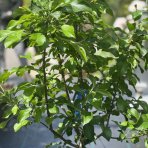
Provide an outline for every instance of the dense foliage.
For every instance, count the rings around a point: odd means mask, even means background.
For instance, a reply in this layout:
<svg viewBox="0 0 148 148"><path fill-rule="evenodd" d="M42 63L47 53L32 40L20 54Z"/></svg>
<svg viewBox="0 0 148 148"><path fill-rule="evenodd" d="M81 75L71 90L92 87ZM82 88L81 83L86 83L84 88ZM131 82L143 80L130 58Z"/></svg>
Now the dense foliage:
<svg viewBox="0 0 148 148"><path fill-rule="evenodd" d="M6 29L0 31L0 41L4 41L5 48L12 48L20 42L25 41L36 49L36 54L39 58L35 62L28 66L18 67L11 70L6 70L0 76L0 82L4 84L12 74L16 74L20 78L27 72L35 71L37 73L35 78L30 82L23 82L16 87L10 90L0 90L0 103L3 104L3 122L0 123L0 128L4 128L13 118L17 118L17 122L14 125L14 130L17 131L24 126L27 126L35 122L40 123L52 132L56 138L61 139L63 145L74 147L83 148L88 144L95 141L102 136L109 141L112 138L120 141L125 140L130 140L135 143L139 141L139 137L148 135L148 105L141 98L135 99L129 85L135 90L135 85L139 79L133 71L139 67L142 73L148 66L148 52L144 47L144 41L147 40L147 30L143 27L147 21L147 18L141 19L142 15L142 11L137 10L132 14L134 23L127 22L128 32L123 31L119 28L114 28L106 24L102 20L102 14L106 13L113 15L112 11L105 0L39 0L33 0L30 8L21 7L14 12L15 20L10 21ZM119 135L115 138L110 127L111 122L118 126ZM116 120L112 121L112 116L123 117L123 121ZM33 58L29 54L21 57L28 59ZM101 128L100 133L97 132L96 128ZM145 145L148 146L147 137L146 136ZM143 62L143 68L139 63ZM129 130L133 133L129 135ZM72 136L70 139L66 136Z"/></svg>

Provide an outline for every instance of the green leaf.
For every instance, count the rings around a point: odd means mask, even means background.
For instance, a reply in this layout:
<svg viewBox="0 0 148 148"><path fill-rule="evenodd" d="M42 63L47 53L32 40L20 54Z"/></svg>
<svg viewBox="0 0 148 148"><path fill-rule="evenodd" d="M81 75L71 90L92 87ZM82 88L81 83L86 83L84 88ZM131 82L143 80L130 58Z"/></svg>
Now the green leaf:
<svg viewBox="0 0 148 148"><path fill-rule="evenodd" d="M20 7L14 11L13 14L14 17L18 17L23 15L31 13L31 11L26 7Z"/></svg>
<svg viewBox="0 0 148 148"><path fill-rule="evenodd" d="M134 108L130 108L132 109L128 110L128 114L129 113L134 116L137 120L139 120L140 116L139 112Z"/></svg>
<svg viewBox="0 0 148 148"><path fill-rule="evenodd" d="M40 108L36 108L35 113L35 117L34 118L35 122L40 122L40 120L42 116L42 109Z"/></svg>
<svg viewBox="0 0 148 148"><path fill-rule="evenodd" d="M24 55L20 55L20 58L24 58L28 60L31 60L32 58L32 54L29 52L28 52L23 56Z"/></svg>
<svg viewBox="0 0 148 148"><path fill-rule="evenodd" d="M96 71L92 73L89 74L92 75L92 76L97 78L100 79L103 77L101 72L100 71ZM94 70L94 69L93 68L93 70Z"/></svg>
<svg viewBox="0 0 148 148"><path fill-rule="evenodd" d="M148 114L142 114L142 118L144 122L148 122Z"/></svg>
<svg viewBox="0 0 148 148"><path fill-rule="evenodd" d="M138 128L140 130L147 130L148 128L148 120L147 122L143 122Z"/></svg>
<svg viewBox="0 0 148 148"><path fill-rule="evenodd" d="M143 109L146 114L148 111L148 104L144 101L140 101L138 102Z"/></svg>
<svg viewBox="0 0 148 148"><path fill-rule="evenodd" d="M139 137L134 137L136 136L132 137L131 142L135 144L139 142Z"/></svg>
<svg viewBox="0 0 148 148"><path fill-rule="evenodd" d="M42 46L46 41L46 37L41 33L34 33L32 34L31 34L29 38L30 42L30 46Z"/></svg>
<svg viewBox="0 0 148 148"><path fill-rule="evenodd" d="M35 86L29 85L31 86L26 87L28 88L23 89L24 91L24 95L29 97L35 92ZM30 99L31 99L32 98L30 98Z"/></svg>
<svg viewBox="0 0 148 148"><path fill-rule="evenodd" d="M53 107L49 109L49 111L51 114L55 114L59 113L59 109L55 104Z"/></svg>
<svg viewBox="0 0 148 148"><path fill-rule="evenodd" d="M75 38L75 36L74 27L70 25L64 25L61 27L62 31L66 37L70 37Z"/></svg>
<svg viewBox="0 0 148 148"><path fill-rule="evenodd" d="M28 120L24 120L19 123L16 123L14 126L14 130L15 132L19 131L22 127L28 124L30 122Z"/></svg>
<svg viewBox="0 0 148 148"><path fill-rule="evenodd" d="M110 52L102 51L102 49L98 50L97 50L95 54L97 56L99 56L103 58L112 58L116 59L118 57L116 57Z"/></svg>
<svg viewBox="0 0 148 148"><path fill-rule="evenodd" d="M67 127L66 132L67 136L71 136L72 134L72 127Z"/></svg>
<svg viewBox="0 0 148 148"><path fill-rule="evenodd" d="M119 125L123 126L127 126L128 124L128 122L126 121L124 121Z"/></svg>
<svg viewBox="0 0 148 148"><path fill-rule="evenodd" d="M21 66L16 69L17 70L16 73L17 76L22 77L28 70L28 68L24 66L25 67Z"/></svg>
<svg viewBox="0 0 148 148"><path fill-rule="evenodd" d="M117 106L118 110L122 112L126 111L128 106L127 105L126 101L121 98L118 98L117 101Z"/></svg>
<svg viewBox="0 0 148 148"><path fill-rule="evenodd" d="M2 41L8 36L13 33L13 31L7 30L0 30L0 43Z"/></svg>
<svg viewBox="0 0 148 148"><path fill-rule="evenodd" d="M105 90L101 89L100 89L96 91L98 92L98 93L104 96L106 96L110 98L112 98L112 94L109 92Z"/></svg>
<svg viewBox="0 0 148 148"><path fill-rule="evenodd" d="M16 115L18 111L18 109L19 109L17 105L15 105L11 110L14 116L15 115Z"/></svg>
<svg viewBox="0 0 148 148"><path fill-rule="evenodd" d="M103 13L107 13L111 15L111 16L115 16L113 14L113 12L106 1L104 0L99 0L98 9L99 11Z"/></svg>
<svg viewBox="0 0 148 148"><path fill-rule="evenodd" d="M9 121L4 121L0 123L0 129L1 129L5 128L8 122Z"/></svg>
<svg viewBox="0 0 148 148"><path fill-rule="evenodd" d="M111 139L112 133L111 129L107 127L104 127L103 130L103 137L109 141Z"/></svg>
<svg viewBox="0 0 148 148"><path fill-rule="evenodd" d="M30 108L23 110L20 111L18 117L18 121L21 122L28 118L29 116L30 118L30 113L32 109Z"/></svg>
<svg viewBox="0 0 148 148"><path fill-rule="evenodd" d="M148 139L147 137L144 141L145 145L145 148L148 148Z"/></svg>
<svg viewBox="0 0 148 148"><path fill-rule="evenodd" d="M100 98L94 98L92 102L92 104L96 109L100 109L102 104L102 99Z"/></svg>
<svg viewBox="0 0 148 148"><path fill-rule="evenodd" d="M63 0L54 0L52 4L52 9L54 10L62 6L64 6L64 2L66 1Z"/></svg>
<svg viewBox="0 0 148 148"><path fill-rule="evenodd" d="M117 63L116 59L112 59L108 61L108 65L107 65L109 68L114 67Z"/></svg>
<svg viewBox="0 0 148 148"><path fill-rule="evenodd" d="M98 115L94 116L93 117L93 118L91 122L93 125L99 125L101 121L102 123L103 119L104 118L102 118Z"/></svg>
<svg viewBox="0 0 148 148"><path fill-rule="evenodd" d="M140 19L142 15L142 11L138 10L132 13L133 18L135 21Z"/></svg>
<svg viewBox="0 0 148 148"><path fill-rule="evenodd" d="M94 131L94 126L90 124L86 124L86 126L85 124L83 128L84 132L84 136L90 140L91 141L95 140L94 139L95 132Z"/></svg>
<svg viewBox="0 0 148 148"><path fill-rule="evenodd" d="M49 125L51 125L54 119L53 117L47 117L46 119L46 123Z"/></svg>
<svg viewBox="0 0 148 148"><path fill-rule="evenodd" d="M60 18L61 14L61 12L60 11L56 11L51 14L51 15L58 20Z"/></svg>
<svg viewBox="0 0 148 148"><path fill-rule="evenodd" d="M125 139L126 137L127 136L123 133L120 133L119 138L121 138L121 140Z"/></svg>
<svg viewBox="0 0 148 148"><path fill-rule="evenodd" d="M74 0L71 4L72 8L74 12L86 11L91 12L92 11L91 8L90 8L87 6L83 4L78 3L78 0Z"/></svg>
<svg viewBox="0 0 148 148"><path fill-rule="evenodd" d="M77 44L78 43L72 42L70 42L70 43L78 54L80 55L83 60L83 61L87 62L88 59L86 53L85 49Z"/></svg>
<svg viewBox="0 0 148 148"><path fill-rule="evenodd" d="M134 23L127 22L128 29L131 30L129 31L135 30L136 26L136 24Z"/></svg>
<svg viewBox="0 0 148 148"><path fill-rule="evenodd" d="M10 107L9 109L5 110L3 114L3 118L7 119L11 116L9 115L12 115L12 112Z"/></svg>
<svg viewBox="0 0 148 148"><path fill-rule="evenodd" d="M93 118L93 114L90 112L88 112L84 114L83 117L83 122L82 120L83 124L84 125L90 122Z"/></svg>
<svg viewBox="0 0 148 148"><path fill-rule="evenodd" d="M10 76L11 76L11 72L7 70L6 70L1 74L0 75L0 83L2 83L6 81L6 79L7 81Z"/></svg>
<svg viewBox="0 0 148 148"><path fill-rule="evenodd" d="M15 20L12 20L8 23L7 28L9 30L10 30L17 26L19 23L19 22Z"/></svg>
<svg viewBox="0 0 148 148"><path fill-rule="evenodd" d="M4 43L6 49L7 48L11 48L15 45L19 43L21 41L22 37L24 34L23 30L17 30L19 31L14 31L12 35L11 33L6 39Z"/></svg>

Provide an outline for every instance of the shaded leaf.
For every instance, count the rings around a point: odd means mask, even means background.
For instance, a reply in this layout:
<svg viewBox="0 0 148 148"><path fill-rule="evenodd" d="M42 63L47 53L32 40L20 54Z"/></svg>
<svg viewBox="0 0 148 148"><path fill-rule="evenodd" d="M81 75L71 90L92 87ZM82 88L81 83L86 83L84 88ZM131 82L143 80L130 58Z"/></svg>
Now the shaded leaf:
<svg viewBox="0 0 148 148"><path fill-rule="evenodd" d="M135 30L136 26L136 24L134 23L127 22L128 29L131 30L129 31Z"/></svg>
<svg viewBox="0 0 148 148"><path fill-rule="evenodd" d="M109 141L111 139L112 133L111 129L107 127L104 127L103 130L103 137Z"/></svg>
<svg viewBox="0 0 148 148"><path fill-rule="evenodd" d="M1 129L5 128L8 122L9 121L4 121L0 123L0 129Z"/></svg>
<svg viewBox="0 0 148 148"><path fill-rule="evenodd" d="M87 58L86 52L84 48L78 45L77 43L71 42L70 44L72 45L75 50L81 57L86 63L88 59Z"/></svg>
<svg viewBox="0 0 148 148"><path fill-rule="evenodd" d="M92 102L92 104L96 109L100 109L102 104L102 99L100 98L94 98Z"/></svg>
<svg viewBox="0 0 148 148"><path fill-rule="evenodd" d="M90 124L86 124L86 126L85 124L83 128L85 137L87 138L91 141L95 140L94 139L95 132L94 131L94 126Z"/></svg>
<svg viewBox="0 0 148 148"><path fill-rule="evenodd" d="M142 11L138 10L132 13L133 18L135 21L140 19L142 15Z"/></svg>

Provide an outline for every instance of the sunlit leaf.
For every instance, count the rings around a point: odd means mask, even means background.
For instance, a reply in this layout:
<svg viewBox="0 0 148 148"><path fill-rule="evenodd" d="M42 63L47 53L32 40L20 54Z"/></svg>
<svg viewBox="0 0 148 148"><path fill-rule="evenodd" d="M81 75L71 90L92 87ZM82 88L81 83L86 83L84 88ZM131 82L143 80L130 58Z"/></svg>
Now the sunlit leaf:
<svg viewBox="0 0 148 148"><path fill-rule="evenodd" d="M29 38L31 42L30 45L31 46L36 46L34 45L38 46L42 46L46 41L46 37L41 33L33 33L35 34L31 34Z"/></svg>
<svg viewBox="0 0 148 148"><path fill-rule="evenodd" d="M69 25L64 25L61 27L62 31L66 37L70 37L75 38L75 36L74 27Z"/></svg>
<svg viewBox="0 0 148 148"><path fill-rule="evenodd" d="M7 37L4 43L6 49L7 48L11 48L15 45L19 43L21 41L22 37L24 34L23 30L18 30L20 31L15 31Z"/></svg>
<svg viewBox="0 0 148 148"><path fill-rule="evenodd" d="M18 109L19 109L17 105L15 105L11 110L14 116L15 115L16 115L18 111Z"/></svg>
<svg viewBox="0 0 148 148"><path fill-rule="evenodd" d="M105 58L112 58L116 59L118 57L116 57L110 52L103 51L102 49L98 50L97 50L95 54L97 56L99 56Z"/></svg>
<svg viewBox="0 0 148 148"><path fill-rule="evenodd" d="M93 114L89 112L87 114L86 112L83 116L83 125L84 125L90 122L93 118Z"/></svg>
<svg viewBox="0 0 148 148"><path fill-rule="evenodd" d="M14 130L15 132L19 131L22 127L28 124L30 122L28 120L24 120L19 123L16 123L14 126Z"/></svg>

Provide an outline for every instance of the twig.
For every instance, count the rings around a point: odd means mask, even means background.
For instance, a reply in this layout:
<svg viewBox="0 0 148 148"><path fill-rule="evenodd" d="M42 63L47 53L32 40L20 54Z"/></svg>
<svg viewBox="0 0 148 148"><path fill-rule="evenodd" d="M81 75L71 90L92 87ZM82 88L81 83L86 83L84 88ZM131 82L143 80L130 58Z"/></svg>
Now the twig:
<svg viewBox="0 0 148 148"><path fill-rule="evenodd" d="M41 122L40 123L46 127L48 129L56 136L65 142L65 143L70 145L76 148L78 148L78 145L74 144L69 140L66 139L61 135L54 130L53 129L51 126L49 128L45 123Z"/></svg>
<svg viewBox="0 0 148 148"><path fill-rule="evenodd" d="M62 79L64 83L65 90L67 97L69 99L70 103L71 101L68 90L66 83L65 75L63 70L62 67L62 60L60 56L61 55L58 55L60 68L60 73L62 77Z"/></svg>
<svg viewBox="0 0 148 148"><path fill-rule="evenodd" d="M43 68L44 82L44 91L45 95L46 107L48 117L50 117L50 115L48 103L48 92L47 83L46 70L46 48L45 46L43 53Z"/></svg>
<svg viewBox="0 0 148 148"><path fill-rule="evenodd" d="M101 137L103 133L101 133L96 137L95 141L96 140Z"/></svg>

